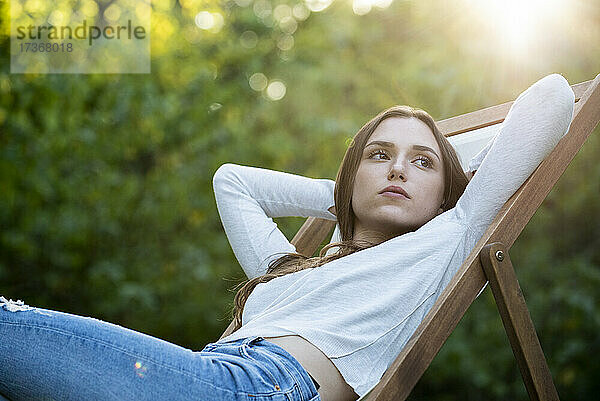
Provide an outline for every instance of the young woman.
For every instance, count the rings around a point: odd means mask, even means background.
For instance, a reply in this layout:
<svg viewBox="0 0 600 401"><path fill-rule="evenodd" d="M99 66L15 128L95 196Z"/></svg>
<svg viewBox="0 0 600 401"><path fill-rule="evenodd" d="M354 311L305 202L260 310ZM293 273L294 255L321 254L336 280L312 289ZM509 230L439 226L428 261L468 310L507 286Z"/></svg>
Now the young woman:
<svg viewBox="0 0 600 401"><path fill-rule="evenodd" d="M93 319L37 308L0 298L0 392L13 399L78 399L319 400L354 400L373 389L507 199L514 193L568 130L573 115L574 95L567 81L556 73L538 81L517 97L496 137L469 163L470 171L478 170L469 182L454 151L426 112L401 105L385 110L359 130L344 157L335 182L228 163L218 168L213 180L218 210L233 251L249 279L235 296L236 330L230 335L195 352L119 326ZM319 258L301 257L270 218L281 216L314 216L338 221L340 240L322 249Z"/></svg>

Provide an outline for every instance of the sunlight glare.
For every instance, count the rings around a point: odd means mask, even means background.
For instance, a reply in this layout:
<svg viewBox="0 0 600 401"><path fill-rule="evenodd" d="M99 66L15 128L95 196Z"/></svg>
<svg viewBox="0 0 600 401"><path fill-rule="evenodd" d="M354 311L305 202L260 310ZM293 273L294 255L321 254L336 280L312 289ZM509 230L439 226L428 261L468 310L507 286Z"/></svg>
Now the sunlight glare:
<svg viewBox="0 0 600 401"><path fill-rule="evenodd" d="M493 31L499 41L516 53L525 53L536 40L540 40L544 30L551 24L550 19L558 17L568 9L569 0L466 0L467 6L472 14L482 19Z"/></svg>

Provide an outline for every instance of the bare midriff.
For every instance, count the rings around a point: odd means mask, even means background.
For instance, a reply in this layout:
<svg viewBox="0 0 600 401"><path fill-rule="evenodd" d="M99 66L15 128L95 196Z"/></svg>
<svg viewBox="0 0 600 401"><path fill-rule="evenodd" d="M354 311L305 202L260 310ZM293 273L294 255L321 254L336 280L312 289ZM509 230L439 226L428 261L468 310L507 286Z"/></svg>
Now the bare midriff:
<svg viewBox="0 0 600 401"><path fill-rule="evenodd" d="M294 357L302 366L318 383L320 387L318 391L322 401L353 401L359 398L352 388L346 383L338 370L328 357L324 353L311 343L302 337L297 335L288 335L276 337L263 337L264 339L281 347Z"/></svg>

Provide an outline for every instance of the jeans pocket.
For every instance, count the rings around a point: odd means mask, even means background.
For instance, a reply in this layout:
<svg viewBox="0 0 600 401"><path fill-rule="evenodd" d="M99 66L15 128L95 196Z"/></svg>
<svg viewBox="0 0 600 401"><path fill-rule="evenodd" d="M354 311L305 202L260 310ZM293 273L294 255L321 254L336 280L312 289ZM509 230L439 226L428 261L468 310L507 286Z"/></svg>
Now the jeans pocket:
<svg viewBox="0 0 600 401"><path fill-rule="evenodd" d="M282 400L289 400L287 396L294 392L296 384L287 377L283 377L285 370L278 366L278 361L267 351L261 349L260 344L254 344L263 338L259 338L242 344L239 346L240 355L253 363L257 371L257 374L263 382L265 386L264 391L258 393L254 396L274 396L279 395ZM277 396L272 399L279 399ZM253 397L253 395L248 396Z"/></svg>

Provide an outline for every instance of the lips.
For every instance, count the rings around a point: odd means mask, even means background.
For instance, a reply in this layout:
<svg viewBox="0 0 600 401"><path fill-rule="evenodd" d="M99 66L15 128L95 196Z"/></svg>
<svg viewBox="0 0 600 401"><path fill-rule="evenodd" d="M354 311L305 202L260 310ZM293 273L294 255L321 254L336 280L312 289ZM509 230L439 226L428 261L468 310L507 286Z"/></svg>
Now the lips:
<svg viewBox="0 0 600 401"><path fill-rule="evenodd" d="M379 194L382 194L388 192L404 195L406 198L410 199L410 197L404 189L398 186L392 186L394 185L390 186L389 186L380 191Z"/></svg>

